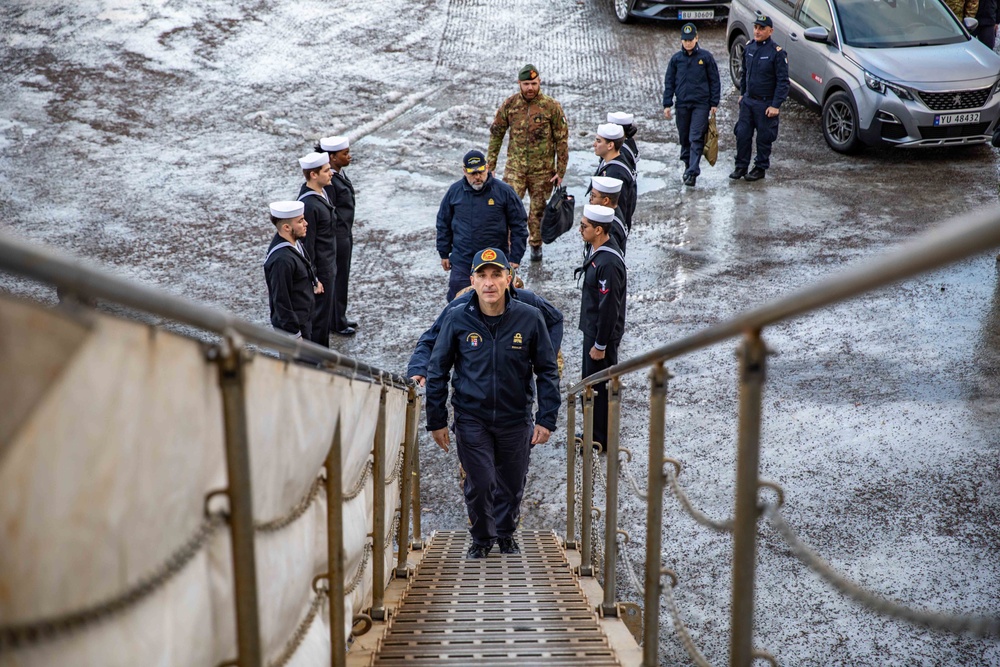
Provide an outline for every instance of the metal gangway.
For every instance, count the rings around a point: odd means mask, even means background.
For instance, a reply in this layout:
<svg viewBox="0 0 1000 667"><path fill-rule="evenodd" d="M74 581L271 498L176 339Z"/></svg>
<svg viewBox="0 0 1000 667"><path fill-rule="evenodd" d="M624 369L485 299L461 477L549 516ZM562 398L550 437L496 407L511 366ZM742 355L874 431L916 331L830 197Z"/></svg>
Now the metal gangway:
<svg viewBox="0 0 1000 667"><path fill-rule="evenodd" d="M421 535L418 443L419 395L406 379L178 297L124 281L76 260L12 239L0 238L0 269L59 288L62 304L56 308L0 297L0 487L0 666L65 664L278 665L659 665L660 609L665 607L692 663L709 665L686 629L672 593L680 578L661 566L663 495L669 488L691 518L712 531L733 534L729 665L740 667L780 658L753 646L755 575L759 523L766 518L794 556L844 595L879 613L945 632L1000 637L1000 619L915 610L875 595L837 572L797 536L782 514L784 490L759 476L762 400L766 371L765 328L1000 245L1000 211L993 209L951 220L883 257L602 371L567 388L567 434L575 434L580 403L583 438L566 441L566 533L521 531L522 554L467 561L465 531L438 531L427 540ZM740 337L738 433L734 517L715 520L693 506L680 483L681 464L665 455L668 360ZM632 453L619 446L622 376L649 369L648 461L645 485L631 471ZM621 480L646 503L646 540L641 582L617 519ZM593 388L607 382L610 394L608 451L596 452L592 444ZM642 605L618 601L617 576L622 570L644 596ZM604 495L603 513L595 504L595 490Z"/></svg>

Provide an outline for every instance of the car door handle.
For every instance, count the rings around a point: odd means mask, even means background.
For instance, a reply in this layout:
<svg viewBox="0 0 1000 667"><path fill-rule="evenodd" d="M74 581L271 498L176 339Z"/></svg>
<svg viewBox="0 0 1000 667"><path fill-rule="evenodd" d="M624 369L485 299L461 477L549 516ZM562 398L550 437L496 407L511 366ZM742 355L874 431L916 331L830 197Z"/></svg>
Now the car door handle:
<svg viewBox="0 0 1000 667"><path fill-rule="evenodd" d="M798 37L796 33L792 32L789 36L792 41L797 41L798 39Z"/></svg>

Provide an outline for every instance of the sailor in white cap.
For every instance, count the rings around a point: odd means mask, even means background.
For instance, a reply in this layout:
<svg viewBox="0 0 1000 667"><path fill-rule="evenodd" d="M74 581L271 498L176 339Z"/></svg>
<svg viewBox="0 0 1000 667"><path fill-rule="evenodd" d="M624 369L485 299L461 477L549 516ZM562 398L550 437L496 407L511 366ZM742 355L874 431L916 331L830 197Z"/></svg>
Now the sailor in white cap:
<svg viewBox="0 0 1000 667"><path fill-rule="evenodd" d="M591 176L591 190L589 194L589 204L611 208L615 211L613 222L615 223L611 230L611 236L619 247L623 255L626 253L627 238L630 232L630 227L626 225L617 209L623 181L619 179L603 176Z"/></svg>
<svg viewBox="0 0 1000 667"><path fill-rule="evenodd" d="M297 201L279 201L270 204L270 219L277 231L271 242L264 263L264 272L268 290L271 324L275 329L296 337L310 338L316 294L322 294L324 287L316 278L312 265L301 243L307 234L308 224L304 217L304 204Z"/></svg>
<svg viewBox="0 0 1000 667"><path fill-rule="evenodd" d="M635 210L637 197L637 188L635 176L631 169L621 157L621 151L624 140L624 131L622 126L612 123L598 125L597 134L593 144L594 152L601 160L594 175L611 177L623 181L623 186L620 193L618 209L620 216L625 223L627 229L631 229L633 215Z"/></svg>
<svg viewBox="0 0 1000 667"><path fill-rule="evenodd" d="M625 134L624 140L621 152L623 160L632 167L633 175L637 177L637 165L640 158L638 149L634 137L636 133L633 114L620 111L608 113L606 119L608 123L613 123L622 126Z"/></svg>
<svg viewBox="0 0 1000 667"><path fill-rule="evenodd" d="M324 347L329 347L330 326L333 314L333 288L335 277L336 245L334 208L324 189L330 182L332 174L328 154L321 152L311 152L298 160L305 179L297 199L304 204L308 231L304 244L307 254L312 261L318 278L328 289L316 297L311 340Z"/></svg>
<svg viewBox="0 0 1000 667"><path fill-rule="evenodd" d="M325 189L330 200L334 206L336 214L336 236L337 244L335 284L333 289L334 309L331 327L334 332L343 335L352 335L356 330L358 323L347 318L348 289L353 250L353 227L355 215L355 190L344 168L351 164L350 140L345 136L333 136L321 138L315 150L328 153L333 176L331 182Z"/></svg>
<svg viewBox="0 0 1000 667"><path fill-rule="evenodd" d="M623 255L610 234L614 221L614 209L588 204L584 207L580 228L582 239L593 249L577 273L583 275L580 322L579 327L583 334L582 376L586 377L618 363L618 347L624 331L627 283L627 271ZM595 386L593 418L593 441L607 446L608 396L606 384Z"/></svg>

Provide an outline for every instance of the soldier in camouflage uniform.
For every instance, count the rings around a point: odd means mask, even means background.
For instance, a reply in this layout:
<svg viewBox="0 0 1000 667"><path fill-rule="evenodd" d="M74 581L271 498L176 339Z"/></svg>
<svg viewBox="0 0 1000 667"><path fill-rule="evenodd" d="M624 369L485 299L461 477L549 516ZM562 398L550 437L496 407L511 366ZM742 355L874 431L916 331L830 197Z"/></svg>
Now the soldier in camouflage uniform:
<svg viewBox="0 0 1000 667"><path fill-rule="evenodd" d="M960 22L967 17L976 18L979 2L979 0L946 0L946 4L954 13Z"/></svg>
<svg viewBox="0 0 1000 667"><path fill-rule="evenodd" d="M511 185L520 198L527 192L530 199L528 218L530 254L531 261L538 261L542 259L540 223L545 206L554 186L560 185L566 171L568 159L568 125L561 105L554 99L540 92L540 78L536 68L531 64L523 66L518 75L519 91L504 101L499 108L490 129L491 135L487 159L490 171L495 171L500 150L506 133L510 129L507 157L503 181Z"/></svg>

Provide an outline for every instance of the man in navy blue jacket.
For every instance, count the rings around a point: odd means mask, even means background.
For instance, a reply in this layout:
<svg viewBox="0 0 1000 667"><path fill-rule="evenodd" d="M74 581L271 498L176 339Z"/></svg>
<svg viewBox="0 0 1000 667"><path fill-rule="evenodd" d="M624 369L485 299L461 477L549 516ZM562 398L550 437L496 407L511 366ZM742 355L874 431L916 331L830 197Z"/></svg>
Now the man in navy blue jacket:
<svg viewBox="0 0 1000 667"><path fill-rule="evenodd" d="M468 558L486 558L495 541L504 555L520 553L513 535L516 529L532 445L545 443L555 428L560 402L556 356L542 314L535 308L511 298L508 288L511 279L509 263L500 248L487 248L474 255L471 268L474 293L465 307L447 310L427 370L426 397L427 429L441 449L449 451L448 412L448 381L451 374L455 437L459 459L467 474L464 486L472 542ZM533 376L537 387L538 409L533 422L531 413L534 401Z"/></svg>
<svg viewBox="0 0 1000 667"><path fill-rule="evenodd" d="M469 285L469 275L473 256L478 250L488 246L502 249L510 257L511 267L517 268L524 254L528 236L527 217L522 201L511 186L494 178L488 169L485 155L477 150L471 150L463 158L464 177L451 186L442 200L437 216L437 248L443 269L450 272L447 300L451 301L459 290Z"/></svg>
<svg viewBox="0 0 1000 667"><path fill-rule="evenodd" d="M464 307L471 301L474 291L459 295L444 308L432 326L420 336L408 363L407 376L421 386L425 385L428 363L443 321L450 310ZM508 289L512 298L537 308L541 312L549 334L553 349L558 353L560 348L564 330L562 313L544 298L525 288L515 289L512 283Z"/></svg>
<svg viewBox="0 0 1000 667"><path fill-rule="evenodd" d="M729 175L730 179L753 181L763 179L770 164L771 146L778 136L780 106L788 96L790 86L788 72L787 52L772 41L773 21L769 16L759 15L753 25L754 39L747 43L744 53L740 79L739 117L734 130L737 143L737 152L734 171ZM756 135L756 152L753 169L748 172L755 131Z"/></svg>
<svg viewBox="0 0 1000 667"><path fill-rule="evenodd" d="M696 25L687 22L681 29L681 50L672 56L665 75L663 101L664 116L667 120L671 119L674 100L676 96L676 121L681 149L680 156L686 167L683 178L684 185L693 187L700 172L700 161L704 148L705 138L710 116L715 114L720 100L721 90L719 71L715 60L711 53L699 46Z"/></svg>

